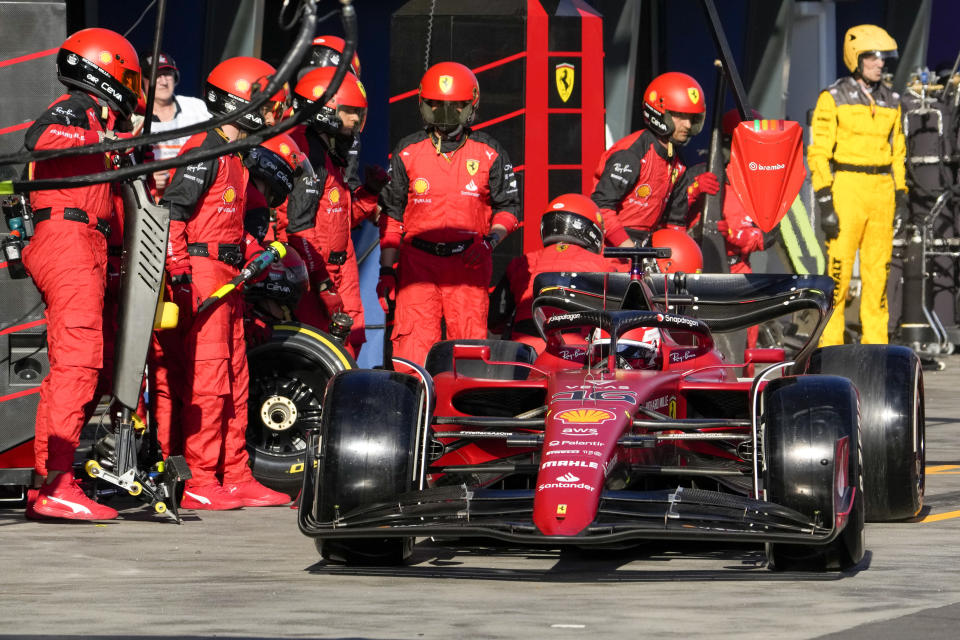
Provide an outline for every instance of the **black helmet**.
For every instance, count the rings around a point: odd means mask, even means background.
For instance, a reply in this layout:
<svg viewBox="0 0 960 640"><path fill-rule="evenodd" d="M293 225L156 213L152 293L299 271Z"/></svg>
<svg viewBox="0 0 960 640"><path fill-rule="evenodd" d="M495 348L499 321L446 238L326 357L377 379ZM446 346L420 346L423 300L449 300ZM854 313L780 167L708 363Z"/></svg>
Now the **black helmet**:
<svg viewBox="0 0 960 640"><path fill-rule="evenodd" d="M540 229L543 246L563 242L576 245L598 254L602 252L604 237L602 219L598 206L589 198L578 193L568 193L558 197L548 204L541 218Z"/></svg>

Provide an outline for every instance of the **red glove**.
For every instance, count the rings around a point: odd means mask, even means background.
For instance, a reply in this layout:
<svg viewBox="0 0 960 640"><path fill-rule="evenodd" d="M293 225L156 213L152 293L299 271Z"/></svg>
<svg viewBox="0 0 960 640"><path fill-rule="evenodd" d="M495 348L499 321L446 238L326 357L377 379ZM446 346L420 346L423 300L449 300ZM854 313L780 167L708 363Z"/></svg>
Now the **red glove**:
<svg viewBox="0 0 960 640"><path fill-rule="evenodd" d="M753 227L748 227L740 230L736 236L736 243L741 249L742 253L750 253L756 251L761 251L764 249L763 234L759 228Z"/></svg>
<svg viewBox="0 0 960 640"><path fill-rule="evenodd" d="M377 293L379 301L385 313L389 313L395 303L396 297L397 282L395 270L391 267L381 267L379 280L377 286Z"/></svg>
<svg viewBox="0 0 960 640"><path fill-rule="evenodd" d="M717 222L717 229L722 235L727 236L729 232L729 223L724 219L722 219Z"/></svg>
<svg viewBox="0 0 960 640"><path fill-rule="evenodd" d="M463 253L463 261L468 268L474 269L479 268L484 261L489 259L493 249L493 245L490 236L483 236L470 244Z"/></svg>
<svg viewBox="0 0 960 640"><path fill-rule="evenodd" d="M710 172L706 172L697 176L688 188L688 204L692 205L702 193L712 195L718 193L720 188L720 184L716 175Z"/></svg>
<svg viewBox="0 0 960 640"><path fill-rule="evenodd" d="M338 293L332 280L329 277L322 281L311 284L317 293L319 299L324 306L327 312L328 318L332 318L335 313L343 310L343 302L341 297Z"/></svg>

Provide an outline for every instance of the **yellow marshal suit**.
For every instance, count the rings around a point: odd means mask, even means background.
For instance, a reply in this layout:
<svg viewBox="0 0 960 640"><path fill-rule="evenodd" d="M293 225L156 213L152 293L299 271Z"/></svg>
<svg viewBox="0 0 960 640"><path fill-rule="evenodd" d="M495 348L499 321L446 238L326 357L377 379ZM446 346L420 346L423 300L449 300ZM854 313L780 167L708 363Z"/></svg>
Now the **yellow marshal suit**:
<svg viewBox="0 0 960 640"><path fill-rule="evenodd" d="M839 236L828 243L828 273L837 283L834 295L834 310L821 338L821 346L843 344L844 308L856 252L860 251L862 343L886 344L889 313L886 298L886 287L892 248L896 190L905 190L905 141L902 130L899 95L881 83L870 92L851 76L839 80L820 94L813 116L811 143L807 151L814 191L832 187L833 202L839 222Z"/></svg>

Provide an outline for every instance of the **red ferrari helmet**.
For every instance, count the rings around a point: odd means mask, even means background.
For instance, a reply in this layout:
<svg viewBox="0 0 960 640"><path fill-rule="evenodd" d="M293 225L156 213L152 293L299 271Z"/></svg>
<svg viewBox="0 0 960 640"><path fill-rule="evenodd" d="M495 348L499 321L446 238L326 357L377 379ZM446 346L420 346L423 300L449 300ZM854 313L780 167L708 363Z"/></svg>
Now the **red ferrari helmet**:
<svg viewBox="0 0 960 640"><path fill-rule="evenodd" d="M241 56L227 59L216 66L207 77L205 97L205 102L211 114L218 115L226 115L243 109L251 100L253 94L266 87L271 76L276 73L276 69L265 61L251 57ZM261 129L265 126L263 115L257 111L245 114L235 122L238 126L249 132L254 132ZM281 102L286 100L286 92L282 89L271 98L271 102Z"/></svg>
<svg viewBox="0 0 960 640"><path fill-rule="evenodd" d="M352 133L357 134L362 130L365 123L367 108L366 92L361 82L354 75L346 74L335 95L306 123L330 134L341 133L342 123L338 112L353 113L359 115L359 122ZM336 71L334 67L324 67L311 70L300 79L294 90L294 107L295 111L304 109L323 96Z"/></svg>
<svg viewBox="0 0 960 640"><path fill-rule="evenodd" d="M598 207L591 199L581 194L569 193L557 197L548 204L541 218L540 229L541 238L544 246L561 242L577 245L598 254L602 251L604 235L602 217Z"/></svg>
<svg viewBox="0 0 960 640"><path fill-rule="evenodd" d="M307 67L336 67L340 62L345 45L345 41L341 37L327 35L314 38ZM348 68L356 77L360 78L361 68L358 56L355 52Z"/></svg>
<svg viewBox="0 0 960 640"><path fill-rule="evenodd" d="M667 138L671 137L675 128L672 118L668 117L670 113L690 115L692 119L691 137L702 130L705 117L705 102L702 88L696 80L687 74L676 72L669 72L656 77L649 85L644 93L643 112L645 122L650 130L660 137Z"/></svg>
<svg viewBox="0 0 960 640"><path fill-rule="evenodd" d="M59 50L56 62L58 79L66 86L80 89L104 99L112 108L127 118L133 113L142 95L141 70L136 50L123 36L111 30L100 28L89 28L77 32L67 38Z"/></svg>
<svg viewBox="0 0 960 640"><path fill-rule="evenodd" d="M703 267L703 259L701 249L693 239L686 233L678 229L666 228L654 232L651 238L651 247L671 247L672 254L670 258L656 260L661 273L671 273L681 272L688 273L700 273Z"/></svg>
<svg viewBox="0 0 960 640"><path fill-rule="evenodd" d="M300 164L301 152L291 137L285 134L280 134L248 150L244 158L244 164L249 169L251 177L257 179L266 185L268 191L264 194L269 207L278 207L292 191L296 172Z"/></svg>
<svg viewBox="0 0 960 640"><path fill-rule="evenodd" d="M474 120L479 99L479 86L475 74L464 65L453 62L441 62L430 67L423 76L419 88L419 105L421 116L425 123L442 131L451 131L462 125L467 126Z"/></svg>
<svg viewBox="0 0 960 640"><path fill-rule="evenodd" d="M271 263L264 278L245 286L246 297L251 300L271 300L281 305L285 305L291 309L295 308L306 287L308 276L307 268L303 260L291 246L286 245L286 254L280 261Z"/></svg>

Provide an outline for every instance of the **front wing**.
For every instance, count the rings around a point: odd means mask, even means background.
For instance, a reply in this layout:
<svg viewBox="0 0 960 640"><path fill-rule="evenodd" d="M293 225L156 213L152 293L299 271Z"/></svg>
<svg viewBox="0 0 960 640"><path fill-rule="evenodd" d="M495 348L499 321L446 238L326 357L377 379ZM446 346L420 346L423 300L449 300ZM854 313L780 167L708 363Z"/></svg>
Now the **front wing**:
<svg viewBox="0 0 960 640"><path fill-rule="evenodd" d="M830 521L826 526L786 507L733 494L685 488L653 491L604 491L593 523L577 536L548 536L541 534L533 524L533 491L471 489L462 485L410 492L387 502L366 506L337 516L334 521L322 522L314 518L315 503L305 501L316 496L315 492L305 490L299 514L299 527L305 535L326 538L378 538L402 536L425 537L429 536L484 537L525 544L547 544L600 545L635 540L695 540L768 542L818 545L831 543L841 531Z"/></svg>

